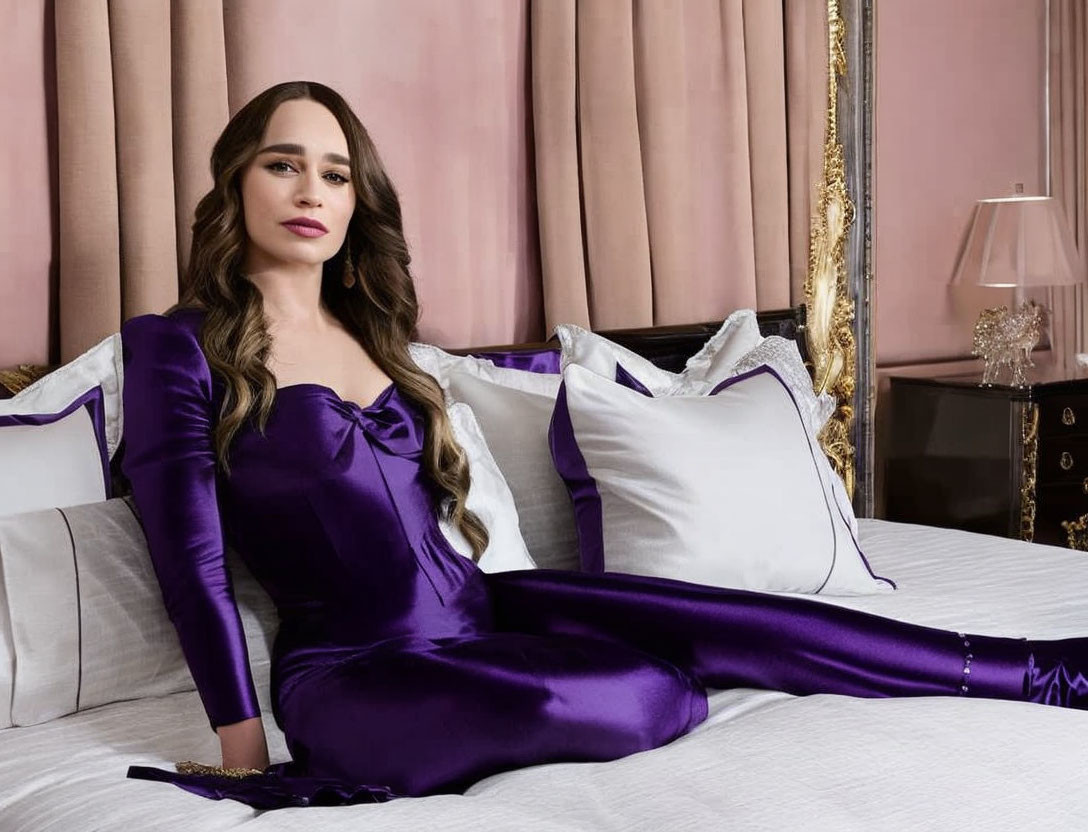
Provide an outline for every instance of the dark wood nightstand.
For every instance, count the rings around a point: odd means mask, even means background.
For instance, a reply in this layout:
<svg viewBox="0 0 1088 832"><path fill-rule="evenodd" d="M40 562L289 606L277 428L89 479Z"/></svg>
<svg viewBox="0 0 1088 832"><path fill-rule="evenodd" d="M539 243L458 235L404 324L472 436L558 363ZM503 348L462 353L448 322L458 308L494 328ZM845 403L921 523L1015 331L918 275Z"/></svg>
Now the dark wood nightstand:
<svg viewBox="0 0 1088 832"><path fill-rule="evenodd" d="M1049 378L1044 375L1030 380L1027 388L979 387L977 375L934 378L890 378L890 431L885 471L886 517L891 520L975 531L1088 550L1088 378Z"/></svg>

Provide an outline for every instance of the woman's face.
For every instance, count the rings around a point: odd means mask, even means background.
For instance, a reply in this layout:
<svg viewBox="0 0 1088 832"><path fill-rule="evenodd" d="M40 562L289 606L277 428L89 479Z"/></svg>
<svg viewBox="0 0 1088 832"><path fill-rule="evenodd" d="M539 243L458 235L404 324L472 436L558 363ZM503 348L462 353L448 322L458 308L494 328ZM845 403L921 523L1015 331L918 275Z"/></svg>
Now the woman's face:
<svg viewBox="0 0 1088 832"><path fill-rule="evenodd" d="M242 175L241 186L245 225L248 238L245 269L251 273L284 265L320 265L337 253L342 245L355 204L355 193L349 166L347 140L336 119L327 108L311 99L285 101L274 111L259 146L259 151ZM299 218L318 222L326 231L290 223Z"/></svg>

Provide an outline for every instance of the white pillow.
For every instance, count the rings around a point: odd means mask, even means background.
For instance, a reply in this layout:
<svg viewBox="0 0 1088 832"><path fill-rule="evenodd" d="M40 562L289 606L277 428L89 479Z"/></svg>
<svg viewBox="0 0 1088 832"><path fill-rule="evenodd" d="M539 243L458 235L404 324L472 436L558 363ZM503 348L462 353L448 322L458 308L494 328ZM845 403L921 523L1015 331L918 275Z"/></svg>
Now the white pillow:
<svg viewBox="0 0 1088 832"><path fill-rule="evenodd" d="M564 484L554 468L548 443L548 430L561 377L557 375L546 375L548 391L539 393L505 386L473 373L453 369L448 372L449 393L452 398L467 404L475 415L491 455L501 471L517 509L520 530L526 547L538 565L545 568L579 570L578 546L572 504Z"/></svg>
<svg viewBox="0 0 1088 832"><path fill-rule="evenodd" d="M770 336L761 340L753 348L740 356L726 369L720 362L714 369L723 371L688 377L683 384L676 387L672 392L686 394L702 393L707 394L725 380L760 366L770 366L790 388L802 409L802 414L811 434L816 437L834 411L836 401L827 393L817 395L814 390L812 377L805 366L796 341L776 336Z"/></svg>
<svg viewBox="0 0 1088 832"><path fill-rule="evenodd" d="M696 354L689 358L680 374L667 373L639 356L601 336L572 325L560 325L556 331L563 346L562 367L576 363L610 380L615 379L617 363L654 396L708 394L726 379L763 365L771 366L789 386L802 409L802 413L812 438L816 439L835 409L835 399L826 393L814 393L811 376L802 359L796 341L776 336L760 336L756 312L744 308L731 314L717 331ZM857 519L841 478L835 475L831 483L835 498L853 533L857 537ZM830 463L823 457L820 463L830 470Z"/></svg>
<svg viewBox="0 0 1088 832"><path fill-rule="evenodd" d="M833 397L825 393L817 395L813 388L812 379L802 359L796 342L776 336L771 336L764 339L755 347L736 362L726 378L749 372L761 366L770 367L789 388L798 404L811 438L818 444L818 436L837 406ZM850 527L852 533L856 538L858 534L857 520L842 479L831 467L826 455L821 453L818 462L826 479L830 482L836 503ZM707 379L710 383L703 388L707 394L725 379Z"/></svg>
<svg viewBox="0 0 1088 832"><path fill-rule="evenodd" d="M194 689L174 628L169 621L140 524L128 500L113 499L95 504L33 512L0 519L0 570L3 574L11 631L0 635L0 726L38 724L70 713L117 701ZM234 554L228 552L236 598L246 634L251 665L257 673L267 675L271 642L277 628L277 617L271 601Z"/></svg>
<svg viewBox="0 0 1088 832"><path fill-rule="evenodd" d="M809 433L789 386L770 368L762 367L728 381L714 395L650 397L575 365L566 366L553 420L551 442L555 464L575 502L583 568L660 576L706 584L756 590L851 595L890 591L895 585L872 575L833 496L828 467L817 464L823 453Z"/></svg>
<svg viewBox="0 0 1088 832"><path fill-rule="evenodd" d="M55 412L17 408L11 405L14 399L1 402L5 406L0 416L0 517L48 508L103 501L109 494L109 467L104 426L102 390L96 386L59 405Z"/></svg>
<svg viewBox="0 0 1088 832"><path fill-rule="evenodd" d="M547 445L548 427L561 378L558 374L532 372L496 366L489 360L452 355L432 345L414 343L409 350L418 366L438 381L449 401L466 404L475 416L484 446L482 450L469 448L471 469L473 458L485 455L494 461L513 499L521 535L530 556L542 568L578 569L577 540L569 498L553 467Z"/></svg>
<svg viewBox="0 0 1088 832"><path fill-rule="evenodd" d="M464 450L468 458L471 480L465 506L477 514L489 531L489 542L478 563L479 567L487 573L521 569L535 569L536 565L528 551L519 529L517 510L509 488L490 452L471 409L466 404L452 403L447 408L455 438ZM455 550L466 557L472 557L471 545L454 524L442 519L439 524L443 533Z"/></svg>
<svg viewBox="0 0 1088 832"><path fill-rule="evenodd" d="M688 359L681 374L682 381L695 382L704 381L714 385L728 377L739 360L765 340L759 330L756 312L751 309L742 309L734 312L726 319L718 330L695 355Z"/></svg>
<svg viewBox="0 0 1088 832"><path fill-rule="evenodd" d="M101 388L104 408L106 446L109 458L113 458L123 433L123 419L121 401L123 382L123 371L120 333L115 333L70 362L58 368L22 390L11 399L0 400L0 416L11 414L45 414L58 412L80 396L96 387Z"/></svg>

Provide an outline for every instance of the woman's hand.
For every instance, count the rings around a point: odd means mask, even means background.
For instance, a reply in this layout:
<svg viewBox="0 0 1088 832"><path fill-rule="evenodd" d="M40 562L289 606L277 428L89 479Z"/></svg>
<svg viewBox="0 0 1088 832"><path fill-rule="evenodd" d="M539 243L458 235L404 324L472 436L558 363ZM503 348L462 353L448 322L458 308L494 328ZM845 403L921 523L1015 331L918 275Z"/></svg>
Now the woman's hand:
<svg viewBox="0 0 1088 832"><path fill-rule="evenodd" d="M243 768L265 770L269 764L268 754L262 718L258 716L228 725L218 726L217 733L220 738L224 768Z"/></svg>

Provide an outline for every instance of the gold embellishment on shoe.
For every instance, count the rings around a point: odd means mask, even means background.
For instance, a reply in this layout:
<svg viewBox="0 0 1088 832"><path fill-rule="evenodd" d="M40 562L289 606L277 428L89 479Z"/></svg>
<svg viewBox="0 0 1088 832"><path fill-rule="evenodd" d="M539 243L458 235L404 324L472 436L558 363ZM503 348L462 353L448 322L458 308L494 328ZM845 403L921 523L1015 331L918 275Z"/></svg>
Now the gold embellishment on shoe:
<svg viewBox="0 0 1088 832"><path fill-rule="evenodd" d="M209 775L233 778L242 778L255 775L259 775L264 773L261 769L247 768L227 768L202 764L191 761L183 761L175 764L176 772L187 775Z"/></svg>

